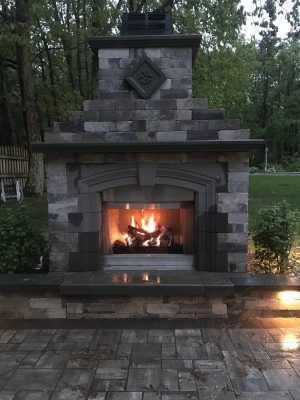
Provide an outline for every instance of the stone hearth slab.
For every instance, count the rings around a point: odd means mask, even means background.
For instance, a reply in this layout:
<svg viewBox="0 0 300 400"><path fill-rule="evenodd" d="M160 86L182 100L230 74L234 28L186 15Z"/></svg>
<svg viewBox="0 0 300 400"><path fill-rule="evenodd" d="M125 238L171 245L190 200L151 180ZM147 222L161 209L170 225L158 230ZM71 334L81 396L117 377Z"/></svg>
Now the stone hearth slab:
<svg viewBox="0 0 300 400"><path fill-rule="evenodd" d="M149 272L145 271L125 271L121 272L107 272L81 273L73 274L65 278L60 287L60 293L64 295L157 295L204 295L204 284L200 273L196 271L153 271Z"/></svg>
<svg viewBox="0 0 300 400"><path fill-rule="evenodd" d="M202 281L203 279L205 289L204 290L205 295L209 295L213 293L232 294L234 291L234 285L228 273L209 273L205 272L201 273Z"/></svg>

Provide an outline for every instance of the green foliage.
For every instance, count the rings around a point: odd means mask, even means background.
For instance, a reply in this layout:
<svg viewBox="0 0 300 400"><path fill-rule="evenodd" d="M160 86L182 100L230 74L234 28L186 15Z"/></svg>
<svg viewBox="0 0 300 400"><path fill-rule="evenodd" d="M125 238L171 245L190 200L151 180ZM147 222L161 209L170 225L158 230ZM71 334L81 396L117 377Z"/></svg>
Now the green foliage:
<svg viewBox="0 0 300 400"><path fill-rule="evenodd" d="M254 166L250 168L250 173L259 172L273 173L282 172L300 172L300 159L298 156L294 157L289 156L285 158L284 158L282 163L268 163L267 170L265 170L265 163L262 163L257 166Z"/></svg>
<svg viewBox="0 0 300 400"><path fill-rule="evenodd" d="M251 88L249 92L249 98L248 111L246 120L247 124L251 129L252 137L261 137L265 139L269 149L269 161L282 164L287 157L292 156L296 156L300 151L300 144L299 140L300 130L300 93L298 83L300 76L300 44L292 40L284 40L276 45L266 48L259 48L257 53L258 61L256 70L252 77Z"/></svg>
<svg viewBox="0 0 300 400"><path fill-rule="evenodd" d="M244 121L248 111L248 96L251 82L250 78L255 71L256 67L256 51L254 46L242 41L237 41L223 48L211 50L212 49L201 49L196 61L193 74L193 96L198 97L209 98L209 106L212 108L224 108L227 117L239 118Z"/></svg>
<svg viewBox="0 0 300 400"><path fill-rule="evenodd" d="M300 204L299 200L300 196L300 176L276 176L264 175L258 176L250 175L249 184L249 207L250 227L252 226L260 209L266 207L270 206L285 199L291 206L291 208L300 212ZM299 225L298 234L300 239L300 223Z"/></svg>
<svg viewBox="0 0 300 400"><path fill-rule="evenodd" d="M10 273L19 272L24 272L39 262L40 256L45 254L47 247L44 237L38 233L34 231L30 223L28 214L23 206L21 206L13 212L9 212L12 210L6 210L7 212L2 214L0 220L0 272L6 272Z"/></svg>
<svg viewBox="0 0 300 400"><path fill-rule="evenodd" d="M260 210L252 228L252 237L255 248L255 262L258 266L261 272L266 273L285 273L289 268L289 255L294 241L296 237L298 224L299 224L299 212L291 210L290 206L285 200L279 203Z"/></svg>
<svg viewBox="0 0 300 400"><path fill-rule="evenodd" d="M25 24L16 22L16 2L12 0L0 0L0 132L7 132L3 142L14 145L11 132L16 132L19 144L26 145L28 139L24 130L24 123L16 61L16 44L26 44L31 52L33 74L42 131L52 130L53 122L65 119L70 110L80 109L83 99L91 98L97 94L96 84L97 64L85 39L91 35L104 36L117 34L122 12L172 11L175 30L180 34L197 33L203 35L198 57L194 63L193 78L193 97L208 97L210 107L224 108L227 117L240 118L243 126L250 128L252 137L265 138L269 148L269 162L283 165L287 157L296 157L300 152L300 92L299 88L300 72L299 17L299 0L253 0L254 12L249 18L253 19L261 36L259 40L247 42L240 31L247 18L241 0L168 0L164 1L156 0L49 0L32 0L25 2L28 10ZM284 13L291 27L288 38L284 40L277 36L279 13ZM7 89L1 100L1 78ZM7 118L4 103L11 109L11 118ZM30 40L23 34L22 26L29 32ZM258 156L253 165L259 164L262 160Z"/></svg>

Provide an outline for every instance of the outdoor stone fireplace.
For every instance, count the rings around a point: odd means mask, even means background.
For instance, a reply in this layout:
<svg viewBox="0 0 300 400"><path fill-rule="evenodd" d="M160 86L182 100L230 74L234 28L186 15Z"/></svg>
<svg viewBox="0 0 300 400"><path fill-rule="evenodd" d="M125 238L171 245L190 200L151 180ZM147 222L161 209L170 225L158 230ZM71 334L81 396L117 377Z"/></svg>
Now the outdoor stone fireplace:
<svg viewBox="0 0 300 400"><path fill-rule="evenodd" d="M34 144L33 149L46 153L50 254L50 271L91 271L105 269L133 270L146 269L192 269L222 272L242 272L246 270L247 253L248 201L248 170L249 150L263 146L263 140L249 140L249 130L240 128L239 120L225 119L223 110L208 109L207 99L192 98L192 67L201 39L199 35L172 35L168 34L106 37L91 37L88 42L99 59L99 86L98 99L84 101L83 111L70 112L68 121L55 123L55 132L47 135L44 143Z"/></svg>

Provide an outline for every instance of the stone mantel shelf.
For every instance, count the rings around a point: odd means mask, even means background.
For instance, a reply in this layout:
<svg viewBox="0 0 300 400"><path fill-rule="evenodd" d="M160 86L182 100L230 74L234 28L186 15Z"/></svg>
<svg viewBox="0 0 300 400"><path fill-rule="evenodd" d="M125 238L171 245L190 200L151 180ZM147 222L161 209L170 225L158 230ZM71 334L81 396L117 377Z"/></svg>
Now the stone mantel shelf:
<svg viewBox="0 0 300 400"><path fill-rule="evenodd" d="M197 34L183 35L175 35L143 35L121 36L98 36L88 37L87 41L92 49L96 54L99 49L115 48L140 48L163 47L192 47L193 61L194 61L198 51L201 42L202 36Z"/></svg>
<svg viewBox="0 0 300 400"><path fill-rule="evenodd" d="M262 149L266 146L264 140L260 139L254 139L250 140L228 141L204 140L197 142L138 142L116 143L105 142L91 143L68 142L52 143L41 142L37 143L31 143L32 151L41 153L58 152L85 153L141 153L164 153L187 152L213 152L217 151L224 152L245 152L256 149Z"/></svg>

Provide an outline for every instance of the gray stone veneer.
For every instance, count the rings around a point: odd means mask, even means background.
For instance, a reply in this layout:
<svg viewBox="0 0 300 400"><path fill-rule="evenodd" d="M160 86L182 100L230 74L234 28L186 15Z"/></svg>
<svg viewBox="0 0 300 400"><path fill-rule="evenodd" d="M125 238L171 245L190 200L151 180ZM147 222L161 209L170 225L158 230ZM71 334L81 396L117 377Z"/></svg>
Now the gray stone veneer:
<svg viewBox="0 0 300 400"><path fill-rule="evenodd" d="M86 143L109 142L122 143L140 142L145 143L145 153L123 153L113 154L81 153L47 154L47 184L49 209L50 271L82 271L100 269L102 251L99 237L101 230L101 190L127 185L139 185L138 170L148 163L155 167L155 184L164 184L181 188L188 187L197 195L195 224L196 228L196 268L212 271L245 271L247 259L248 196L248 153L237 152L165 153L147 153L146 147L148 142L177 142L211 140L222 142L233 140L242 141L249 138L249 130L240 128L239 120L225 119L223 110L208 109L207 99L192 99L192 48L185 43L185 47L121 48L99 49L99 88L98 99L84 101L83 111L70 111L68 121L55 123L54 132L46 135L46 143L65 143L71 142ZM148 100L142 98L123 81L127 73L144 55L150 58L163 72L167 79ZM117 177L116 170L121 171L121 176Z"/></svg>
<svg viewBox="0 0 300 400"><path fill-rule="evenodd" d="M16 291L8 294L4 292L1 296L1 302L7 306L0 310L0 318L11 319L108 319L115 319L131 318L138 319L156 318L179 319L226 318L230 317L242 319L264 317L268 318L285 317L300 317L300 303L298 299L289 303L283 301L278 291L263 291L247 290L243 292L237 291L232 295L214 294L206 296L150 296L91 296L81 295L73 296L56 293L29 291Z"/></svg>
<svg viewBox="0 0 300 400"><path fill-rule="evenodd" d="M197 267L202 270L219 271L244 271L247 259L248 195L248 155L244 153L218 153L196 154L177 153L173 154L111 154L105 155L87 154L64 156L49 155L47 165L49 214L49 238L51 245L51 271L71 270L76 271L92 270L100 268L101 252L99 245L99 236L101 229L101 203L99 194L101 190L125 185L122 180L126 179L127 184L138 184L138 167L143 166L145 162L156 164L156 179L161 184L163 180L163 169L173 170L174 178L165 178L165 184L190 188L200 195L197 210L197 225L196 232L198 243L198 256ZM192 174L188 183L179 175L184 172ZM130 182L126 177L127 171L134 166ZM120 166L123 175L118 177L113 171L120 170ZM105 172L111 174L111 180L107 182ZM161 171L159 165L163 166Z"/></svg>

